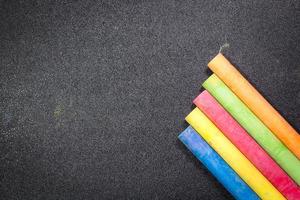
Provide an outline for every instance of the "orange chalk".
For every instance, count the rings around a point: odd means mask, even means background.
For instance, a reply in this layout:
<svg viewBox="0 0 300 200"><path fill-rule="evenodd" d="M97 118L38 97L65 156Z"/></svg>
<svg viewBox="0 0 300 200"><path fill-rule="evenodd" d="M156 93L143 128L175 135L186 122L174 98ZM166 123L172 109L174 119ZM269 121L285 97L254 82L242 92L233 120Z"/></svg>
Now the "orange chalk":
<svg viewBox="0 0 300 200"><path fill-rule="evenodd" d="M273 133L279 139L300 159L300 135L296 131L267 101L240 73L220 52L219 54L208 63L208 67L235 93L247 106Z"/></svg>

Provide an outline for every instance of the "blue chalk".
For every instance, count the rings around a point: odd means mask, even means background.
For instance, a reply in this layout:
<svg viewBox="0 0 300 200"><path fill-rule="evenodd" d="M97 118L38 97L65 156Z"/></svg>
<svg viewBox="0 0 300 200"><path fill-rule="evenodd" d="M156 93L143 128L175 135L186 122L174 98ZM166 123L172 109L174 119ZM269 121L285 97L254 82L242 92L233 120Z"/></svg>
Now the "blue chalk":
<svg viewBox="0 0 300 200"><path fill-rule="evenodd" d="M188 128L181 133L178 137L181 141L201 162L217 179L236 199L241 200L256 200L260 199L252 189L235 173L232 169L202 138L190 125Z"/></svg>

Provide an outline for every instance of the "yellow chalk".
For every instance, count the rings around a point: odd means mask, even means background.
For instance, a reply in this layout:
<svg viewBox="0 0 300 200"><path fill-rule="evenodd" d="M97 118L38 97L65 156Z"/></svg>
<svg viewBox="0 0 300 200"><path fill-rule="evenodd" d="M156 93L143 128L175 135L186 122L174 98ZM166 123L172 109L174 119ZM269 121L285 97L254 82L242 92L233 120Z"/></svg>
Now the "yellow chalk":
<svg viewBox="0 0 300 200"><path fill-rule="evenodd" d="M285 198L251 163L222 133L197 107L186 117L186 120L207 142L229 165L252 189L261 199L272 200L280 200Z"/></svg>

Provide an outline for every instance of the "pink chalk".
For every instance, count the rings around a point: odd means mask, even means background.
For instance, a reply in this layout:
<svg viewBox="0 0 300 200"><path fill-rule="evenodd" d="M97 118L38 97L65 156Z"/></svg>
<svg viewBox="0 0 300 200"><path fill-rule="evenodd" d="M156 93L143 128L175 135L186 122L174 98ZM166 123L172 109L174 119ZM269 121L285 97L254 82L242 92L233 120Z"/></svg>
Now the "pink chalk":
<svg viewBox="0 0 300 200"><path fill-rule="evenodd" d="M203 91L193 102L198 108L204 112L207 116L222 132L249 160L280 192L284 195L287 199L292 200L300 199L300 189L298 186L276 163L255 141L226 111L207 91Z"/></svg>

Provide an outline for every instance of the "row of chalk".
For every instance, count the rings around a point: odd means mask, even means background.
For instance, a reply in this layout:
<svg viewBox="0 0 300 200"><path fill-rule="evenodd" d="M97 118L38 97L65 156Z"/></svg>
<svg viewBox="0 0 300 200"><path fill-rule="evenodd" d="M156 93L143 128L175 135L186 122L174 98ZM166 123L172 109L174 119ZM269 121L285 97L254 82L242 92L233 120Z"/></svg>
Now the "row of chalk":
<svg viewBox="0 0 300 200"><path fill-rule="evenodd" d="M300 199L300 136L292 127L233 66L222 54L218 54L207 66L215 73L202 84L205 89L193 102L197 107L186 117L186 121L191 125L180 134L179 138L185 145L208 169L229 192L237 199L268 199L273 200L286 199L293 200Z"/></svg>

